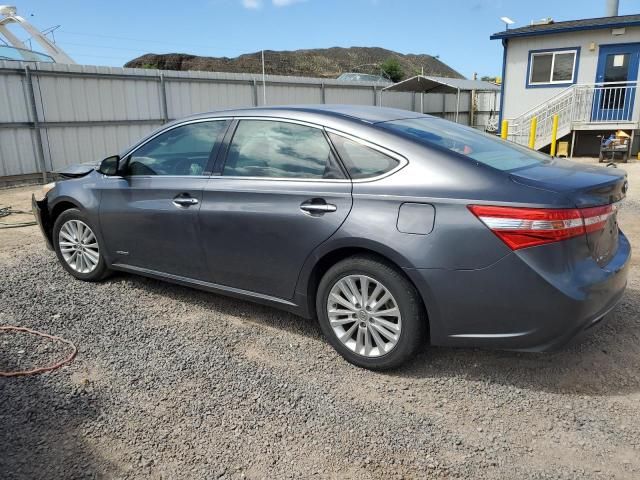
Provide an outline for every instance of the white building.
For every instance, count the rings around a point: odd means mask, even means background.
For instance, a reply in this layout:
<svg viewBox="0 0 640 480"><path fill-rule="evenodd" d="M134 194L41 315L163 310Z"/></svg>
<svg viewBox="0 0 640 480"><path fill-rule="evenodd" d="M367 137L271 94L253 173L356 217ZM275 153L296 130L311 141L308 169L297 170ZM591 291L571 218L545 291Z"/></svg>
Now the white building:
<svg viewBox="0 0 640 480"><path fill-rule="evenodd" d="M614 16L559 22L551 21L503 31L492 35L491 39L501 39L504 49L502 83L501 119L509 120L509 138L519 143L527 145L532 117L536 117L538 125L536 139L536 149L545 149L550 143L553 114L559 115L558 137L571 141L571 150L577 154L597 154L600 140L598 136L621 129L636 137L636 142L632 142L632 154L637 153L637 131L640 127L640 98L636 99L640 54L640 15Z"/></svg>

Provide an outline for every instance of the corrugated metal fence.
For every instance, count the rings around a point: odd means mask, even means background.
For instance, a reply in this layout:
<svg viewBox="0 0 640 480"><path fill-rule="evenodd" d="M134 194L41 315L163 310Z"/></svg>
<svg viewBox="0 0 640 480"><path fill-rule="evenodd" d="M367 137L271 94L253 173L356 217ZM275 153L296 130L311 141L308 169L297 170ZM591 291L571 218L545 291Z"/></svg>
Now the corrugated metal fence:
<svg viewBox="0 0 640 480"><path fill-rule="evenodd" d="M231 108L263 105L262 77L257 75L199 72L184 72L57 64L25 64L18 62L0 61L0 178L0 183L57 170L70 164L97 160L119 152L151 130L170 120L199 112ZM380 105L418 111L423 102L425 112L454 120L456 107L456 94L426 94L421 103L420 94L381 92L380 86L372 83L339 82L335 80L297 77L266 76L266 100L269 105L337 103ZM494 92L481 92L475 97L474 126L484 127L498 102ZM471 94L463 91L460 101L459 122L469 125Z"/></svg>

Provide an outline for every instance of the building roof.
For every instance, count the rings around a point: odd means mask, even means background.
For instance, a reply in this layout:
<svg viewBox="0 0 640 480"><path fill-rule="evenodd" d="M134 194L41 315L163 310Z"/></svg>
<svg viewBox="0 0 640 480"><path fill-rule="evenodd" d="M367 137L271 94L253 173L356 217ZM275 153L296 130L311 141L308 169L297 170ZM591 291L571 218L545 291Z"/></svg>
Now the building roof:
<svg viewBox="0 0 640 480"><path fill-rule="evenodd" d="M640 25L640 15L627 15L623 16L615 16L566 21L537 25L530 25L518 28L510 29L492 34L490 39L499 39L515 37L531 36L552 34L575 31L611 28L619 28L629 26L636 26Z"/></svg>
<svg viewBox="0 0 640 480"><path fill-rule="evenodd" d="M458 90L463 91L477 90L484 91L499 91L501 86L485 81L421 75L417 75L401 82L385 87L382 91L409 92L413 92L424 93L428 92L435 93L456 93Z"/></svg>

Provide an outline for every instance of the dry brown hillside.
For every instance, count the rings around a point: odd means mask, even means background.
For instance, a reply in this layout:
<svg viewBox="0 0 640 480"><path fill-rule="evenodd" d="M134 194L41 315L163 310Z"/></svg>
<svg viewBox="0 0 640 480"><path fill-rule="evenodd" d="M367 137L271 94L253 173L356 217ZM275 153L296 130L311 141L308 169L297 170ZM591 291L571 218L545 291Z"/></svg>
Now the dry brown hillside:
<svg viewBox="0 0 640 480"><path fill-rule="evenodd" d="M286 51L265 51L266 74L334 78L345 72L353 71L355 67L365 64L379 64L390 58L395 58L401 65L405 78L419 73L423 67L425 74L459 78L464 78L461 74L434 57L426 54L402 54L381 48L355 47L348 48L334 47L333 48ZM155 68L169 70L188 70L245 73L261 73L261 53L257 52L232 58L222 57L207 57L178 53L156 54L151 53L143 55L126 63L124 67ZM378 73L376 67L361 67L358 71L369 73Z"/></svg>

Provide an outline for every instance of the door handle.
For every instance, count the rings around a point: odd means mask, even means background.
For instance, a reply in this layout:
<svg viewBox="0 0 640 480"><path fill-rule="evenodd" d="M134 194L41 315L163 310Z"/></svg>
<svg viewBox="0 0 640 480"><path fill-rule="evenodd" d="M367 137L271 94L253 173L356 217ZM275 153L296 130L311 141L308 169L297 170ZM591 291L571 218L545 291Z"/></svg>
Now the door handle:
<svg viewBox="0 0 640 480"><path fill-rule="evenodd" d="M321 214L338 211L336 205L324 203L304 203L300 205L300 209L306 212L314 214Z"/></svg>
<svg viewBox="0 0 640 480"><path fill-rule="evenodd" d="M190 197L182 197L178 196L180 197L175 197L173 200L173 204L178 207L187 207L198 204L199 202L196 198Z"/></svg>

